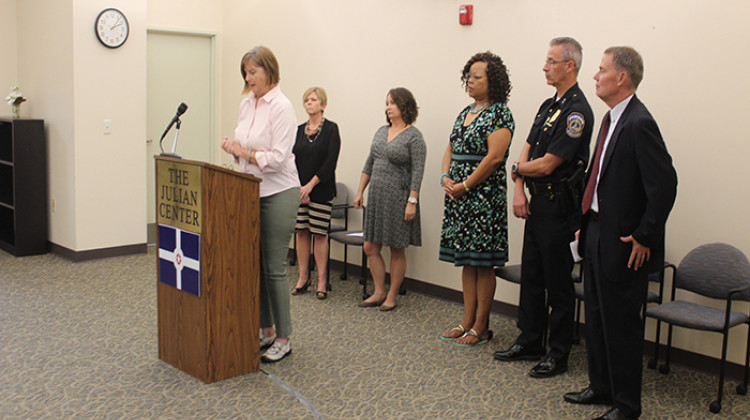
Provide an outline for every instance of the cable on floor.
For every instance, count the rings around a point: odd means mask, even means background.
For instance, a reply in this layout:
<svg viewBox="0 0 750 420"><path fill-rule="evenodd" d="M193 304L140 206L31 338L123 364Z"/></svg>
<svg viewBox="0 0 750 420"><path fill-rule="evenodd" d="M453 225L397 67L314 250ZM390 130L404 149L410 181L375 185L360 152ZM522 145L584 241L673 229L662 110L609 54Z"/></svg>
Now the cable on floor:
<svg viewBox="0 0 750 420"><path fill-rule="evenodd" d="M272 380L288 392L293 396L314 415L317 419L324 419L321 413L315 408L313 404L309 401L301 394L296 390L282 380L267 372L262 369L259 371L266 375Z"/></svg>

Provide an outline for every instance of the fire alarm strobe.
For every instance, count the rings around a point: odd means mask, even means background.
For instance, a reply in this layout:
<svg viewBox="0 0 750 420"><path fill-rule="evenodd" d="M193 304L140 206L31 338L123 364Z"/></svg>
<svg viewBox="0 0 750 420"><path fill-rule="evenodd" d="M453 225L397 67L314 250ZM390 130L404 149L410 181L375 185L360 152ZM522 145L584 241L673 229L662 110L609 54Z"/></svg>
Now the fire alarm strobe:
<svg viewBox="0 0 750 420"><path fill-rule="evenodd" d="M459 9L459 23L462 25L471 25L473 18L473 5L461 5Z"/></svg>

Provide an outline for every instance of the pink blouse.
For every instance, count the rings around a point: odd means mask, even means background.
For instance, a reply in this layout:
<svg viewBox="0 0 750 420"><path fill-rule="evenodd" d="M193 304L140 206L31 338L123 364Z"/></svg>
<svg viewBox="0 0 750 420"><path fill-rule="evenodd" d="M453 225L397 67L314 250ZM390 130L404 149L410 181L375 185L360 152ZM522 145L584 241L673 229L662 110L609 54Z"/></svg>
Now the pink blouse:
<svg viewBox="0 0 750 420"><path fill-rule="evenodd" d="M292 149L295 142L297 127L296 117L291 103L281 91L278 84L258 100L253 93L241 102L238 123L235 133L235 138L244 148L253 150L258 164L252 164L244 157L239 159L240 171L259 177L263 180L260 184L260 197L267 197L291 188L300 186L298 174Z"/></svg>

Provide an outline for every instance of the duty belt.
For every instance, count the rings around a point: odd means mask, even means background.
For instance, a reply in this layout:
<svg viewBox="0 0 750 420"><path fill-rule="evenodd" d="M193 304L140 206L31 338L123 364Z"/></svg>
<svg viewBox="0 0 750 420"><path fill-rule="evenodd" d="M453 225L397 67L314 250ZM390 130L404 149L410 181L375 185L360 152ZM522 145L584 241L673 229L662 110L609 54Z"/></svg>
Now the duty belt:
<svg viewBox="0 0 750 420"><path fill-rule="evenodd" d="M526 178L526 184L528 188L531 195L544 194L550 199L554 199L556 193L564 193L564 186L562 182L537 182Z"/></svg>

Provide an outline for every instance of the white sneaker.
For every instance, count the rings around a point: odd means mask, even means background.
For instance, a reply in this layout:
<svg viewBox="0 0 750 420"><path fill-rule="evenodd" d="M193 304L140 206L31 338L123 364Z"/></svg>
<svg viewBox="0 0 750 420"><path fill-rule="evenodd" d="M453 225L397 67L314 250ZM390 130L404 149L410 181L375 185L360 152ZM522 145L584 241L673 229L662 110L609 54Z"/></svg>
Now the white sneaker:
<svg viewBox="0 0 750 420"><path fill-rule="evenodd" d="M271 363L278 362L292 352L291 345L291 341L287 342L287 344L283 344L278 341L274 341L273 345L267 350L261 358L262 362Z"/></svg>
<svg viewBox="0 0 750 420"><path fill-rule="evenodd" d="M265 336L261 335L260 338L260 349L262 350L267 348L271 346L276 338L276 334L269 336Z"/></svg>

